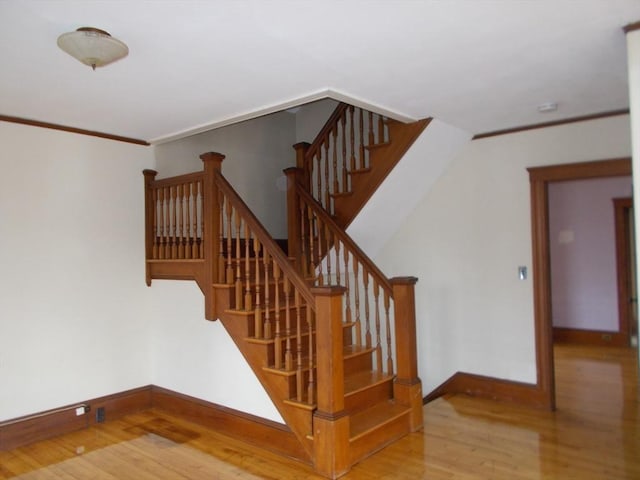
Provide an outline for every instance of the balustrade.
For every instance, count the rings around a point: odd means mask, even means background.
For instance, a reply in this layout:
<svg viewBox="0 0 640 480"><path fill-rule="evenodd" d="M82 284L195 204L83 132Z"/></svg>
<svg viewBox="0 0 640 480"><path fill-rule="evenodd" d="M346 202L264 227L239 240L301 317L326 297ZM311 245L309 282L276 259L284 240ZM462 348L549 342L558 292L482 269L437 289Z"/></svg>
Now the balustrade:
<svg viewBox="0 0 640 480"><path fill-rule="evenodd" d="M340 104L312 145L303 143L295 146L303 150L298 159L297 166L305 170L304 185L314 198L330 213L334 213L334 197L349 193L351 189L351 175L365 171L370 168L368 148L373 146L386 144L390 139L384 116L349 105Z"/></svg>

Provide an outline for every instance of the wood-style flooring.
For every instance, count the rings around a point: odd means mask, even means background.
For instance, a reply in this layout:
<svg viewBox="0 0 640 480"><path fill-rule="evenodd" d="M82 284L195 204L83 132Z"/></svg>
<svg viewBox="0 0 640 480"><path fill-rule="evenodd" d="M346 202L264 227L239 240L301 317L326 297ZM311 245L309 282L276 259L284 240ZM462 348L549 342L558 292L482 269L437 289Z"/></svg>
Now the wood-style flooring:
<svg viewBox="0 0 640 480"><path fill-rule="evenodd" d="M556 346L557 412L546 412L459 395L440 398L424 407L424 431L410 435L354 467L343 479L564 479L588 480L640 479L640 410L636 351L629 349L564 346ZM310 467L263 451L159 411L149 410L88 429L6 452L0 452L0 479L136 479L320 479Z"/></svg>

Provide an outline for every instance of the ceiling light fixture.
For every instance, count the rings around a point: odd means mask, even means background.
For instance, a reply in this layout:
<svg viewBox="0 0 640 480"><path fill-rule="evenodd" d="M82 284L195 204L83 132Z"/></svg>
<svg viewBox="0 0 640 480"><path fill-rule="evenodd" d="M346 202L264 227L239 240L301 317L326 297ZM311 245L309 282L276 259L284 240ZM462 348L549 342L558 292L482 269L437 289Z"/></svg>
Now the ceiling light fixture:
<svg viewBox="0 0 640 480"><path fill-rule="evenodd" d="M86 65L91 66L94 70L98 67L106 65L122 58L128 54L129 50L126 44L119 40L111 36L108 32L92 27L82 27L73 32L64 33L58 37L57 42L58 46L64 51Z"/></svg>

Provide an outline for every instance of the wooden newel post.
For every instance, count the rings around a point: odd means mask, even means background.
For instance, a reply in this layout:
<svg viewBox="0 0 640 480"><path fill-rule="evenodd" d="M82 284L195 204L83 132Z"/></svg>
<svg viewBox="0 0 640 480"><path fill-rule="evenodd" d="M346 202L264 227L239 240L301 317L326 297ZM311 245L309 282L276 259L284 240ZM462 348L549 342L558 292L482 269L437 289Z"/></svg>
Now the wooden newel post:
<svg viewBox="0 0 640 480"><path fill-rule="evenodd" d="M344 409L344 382L342 304L345 287L339 286L314 287L311 290L316 300L316 350L317 409L313 418L314 456L314 464L317 472L331 478L336 478L349 470L349 418Z"/></svg>
<svg viewBox="0 0 640 480"><path fill-rule="evenodd" d="M414 277L397 277L390 280L393 289L395 327L395 337L397 361L397 372L394 384L394 396L398 402L411 407L411 427L413 431L421 429L423 425L423 405L421 381L418 375L417 346L417 341L415 307L415 285L418 279Z"/></svg>
<svg viewBox="0 0 640 480"><path fill-rule="evenodd" d="M153 259L153 250L154 236L158 234L154 230L155 207L153 200L153 193L152 184L155 180L158 171L146 169L142 171L144 176L145 200L145 267L146 285L150 286L152 281L150 269L148 260Z"/></svg>
<svg viewBox="0 0 640 480"><path fill-rule="evenodd" d="M203 153L200 157L204 164L204 176L202 194L202 204L204 231L203 230L204 272L205 319L216 320L215 299L213 284L217 282L219 277L218 257L220 236L220 216L219 193L216 180L216 176L221 170L222 161L226 156L216 152Z"/></svg>
<svg viewBox="0 0 640 480"><path fill-rule="evenodd" d="M296 184L301 181L302 170L294 167L283 170L287 177L287 217L288 239L288 256L296 259L296 266L299 270L305 267L300 262L301 227L300 204L297 192Z"/></svg>
<svg viewBox="0 0 640 480"><path fill-rule="evenodd" d="M302 170L303 174L301 178L301 182L309 192L311 190L310 183L310 169L306 164L305 158L308 151L311 145L307 142L300 142L292 145L296 152L296 167Z"/></svg>

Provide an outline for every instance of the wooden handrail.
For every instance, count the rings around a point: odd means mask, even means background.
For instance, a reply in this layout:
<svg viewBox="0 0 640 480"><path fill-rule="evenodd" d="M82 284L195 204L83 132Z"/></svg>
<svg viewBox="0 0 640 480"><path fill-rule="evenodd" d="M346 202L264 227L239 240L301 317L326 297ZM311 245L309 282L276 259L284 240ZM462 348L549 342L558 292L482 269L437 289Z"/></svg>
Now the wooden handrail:
<svg viewBox="0 0 640 480"><path fill-rule="evenodd" d="M203 179L204 175L203 170L198 172L194 172L177 176L158 179L153 180L151 184L154 187L161 187L172 186L176 185L195 181Z"/></svg>
<svg viewBox="0 0 640 480"><path fill-rule="evenodd" d="M285 276L290 280L293 285L300 293L311 308L315 310L315 301L310 289L302 277L290 263L288 259L280 248L253 213L220 172L216 172L215 180L218 187L224 195L231 203L240 216L244 219L252 233L257 237L259 241L267 250L269 255L275 260Z"/></svg>
<svg viewBox="0 0 640 480"><path fill-rule="evenodd" d="M345 246L368 270L381 287L392 296L393 289L390 281L376 265L358 246L353 240L335 221L322 207L306 190L299 182L296 182L296 187L297 193L304 202L313 209L315 214L321 219L324 224L329 226L332 232Z"/></svg>

